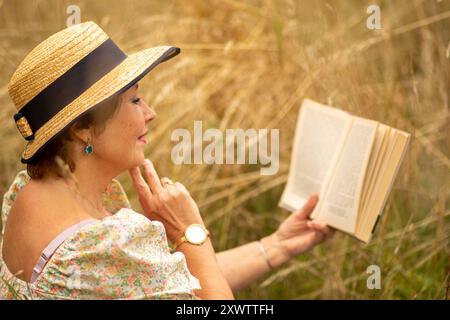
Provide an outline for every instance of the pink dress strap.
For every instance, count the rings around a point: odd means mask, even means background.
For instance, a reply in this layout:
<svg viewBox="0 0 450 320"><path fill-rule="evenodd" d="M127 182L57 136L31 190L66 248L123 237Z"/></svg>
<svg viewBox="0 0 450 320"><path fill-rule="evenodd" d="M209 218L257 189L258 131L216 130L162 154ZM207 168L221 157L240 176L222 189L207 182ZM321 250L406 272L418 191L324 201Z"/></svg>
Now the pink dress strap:
<svg viewBox="0 0 450 320"><path fill-rule="evenodd" d="M81 228L86 225L100 221L96 219L87 219L81 221L78 223L69 227L56 236L46 247L43 251L36 264L33 270L31 280L32 284L37 278L42 271L48 261L54 253L59 246L69 237Z"/></svg>

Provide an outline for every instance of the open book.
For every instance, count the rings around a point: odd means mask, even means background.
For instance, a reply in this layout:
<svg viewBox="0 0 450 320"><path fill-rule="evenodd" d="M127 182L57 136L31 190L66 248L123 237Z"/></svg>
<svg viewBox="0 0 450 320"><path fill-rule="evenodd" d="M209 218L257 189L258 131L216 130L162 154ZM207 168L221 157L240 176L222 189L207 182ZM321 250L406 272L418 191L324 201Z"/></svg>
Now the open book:
<svg viewBox="0 0 450 320"><path fill-rule="evenodd" d="M319 194L319 200L310 218L326 222L330 226L351 235L364 242L369 242L387 199L410 140L410 134L377 122L352 115L346 112L305 99L301 107L296 129L292 156L288 180L280 201L279 205L287 210L294 211L301 208L313 192Z"/></svg>

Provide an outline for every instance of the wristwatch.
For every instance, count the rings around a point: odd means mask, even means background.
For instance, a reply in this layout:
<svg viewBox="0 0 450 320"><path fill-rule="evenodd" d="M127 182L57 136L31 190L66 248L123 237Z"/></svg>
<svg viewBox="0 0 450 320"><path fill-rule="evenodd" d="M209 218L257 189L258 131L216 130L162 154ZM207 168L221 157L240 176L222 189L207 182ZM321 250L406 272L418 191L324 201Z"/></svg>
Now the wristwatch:
<svg viewBox="0 0 450 320"><path fill-rule="evenodd" d="M176 249L178 246L185 242L187 242L194 245L200 245L204 243L207 239L207 238L210 234L208 230L203 226L199 224L191 224L186 228L183 236L173 243L173 247Z"/></svg>

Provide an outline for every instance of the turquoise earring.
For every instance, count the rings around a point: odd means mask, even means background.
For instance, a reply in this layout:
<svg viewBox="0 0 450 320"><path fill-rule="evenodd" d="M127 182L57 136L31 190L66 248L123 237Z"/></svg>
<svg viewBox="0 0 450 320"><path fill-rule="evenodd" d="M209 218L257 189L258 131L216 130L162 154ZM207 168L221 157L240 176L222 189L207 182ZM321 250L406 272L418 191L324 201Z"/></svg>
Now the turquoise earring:
<svg viewBox="0 0 450 320"><path fill-rule="evenodd" d="M93 146L90 144L89 139L88 137L88 141L86 147L84 149L86 155L90 155L93 151Z"/></svg>

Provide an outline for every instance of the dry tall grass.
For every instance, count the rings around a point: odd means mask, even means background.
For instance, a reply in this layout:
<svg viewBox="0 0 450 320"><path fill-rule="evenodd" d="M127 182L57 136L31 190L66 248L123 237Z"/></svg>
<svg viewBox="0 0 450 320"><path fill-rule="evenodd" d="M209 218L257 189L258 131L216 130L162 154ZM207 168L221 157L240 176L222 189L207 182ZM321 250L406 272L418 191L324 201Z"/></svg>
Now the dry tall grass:
<svg viewBox="0 0 450 320"><path fill-rule="evenodd" d="M269 1L106 1L15 1L0 1L0 105L1 140L0 167L0 194L4 193L16 172L24 167L18 161L24 144L12 120L14 108L7 94L7 82L20 61L37 43L65 26L67 4L80 5L82 21L94 20L104 28L117 44L129 52L160 44L173 44L183 48L180 56L155 70L140 83L144 98L159 113L152 125L147 154L155 163L159 172L185 184L192 192L212 233L216 249L221 250L257 239L271 232L289 214L276 206L286 179L297 112L302 99L308 97L411 132L413 137L407 157L398 176L373 242L366 246L339 233L333 241L299 257L238 294L237 298L265 299L332 298L376 298L441 299L448 295L449 268L450 142L449 108L450 78L450 1L419 0L371 1L364 0L316 1L275 0ZM280 173L275 176L261 176L257 166L229 165L192 165L174 166L170 160L172 129L180 128L192 129L194 120L203 120L204 127L225 128L280 128ZM382 31L366 29L366 7L374 2L382 5ZM380 265L382 272L382 290L366 289L366 268L372 264ZM124 185L133 204L139 208L129 177L125 174L118 178Z"/></svg>

